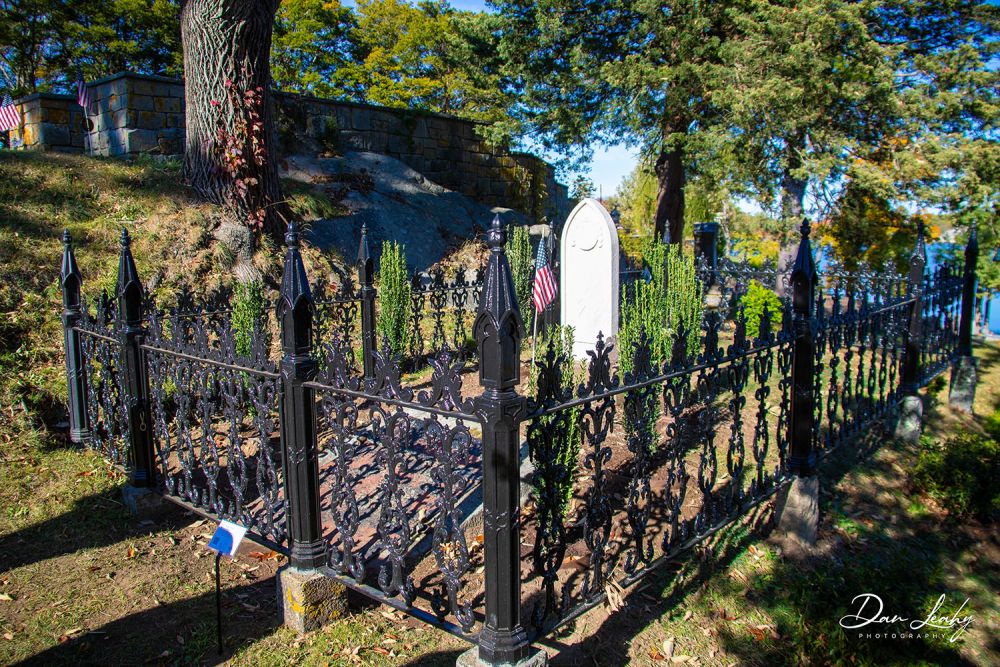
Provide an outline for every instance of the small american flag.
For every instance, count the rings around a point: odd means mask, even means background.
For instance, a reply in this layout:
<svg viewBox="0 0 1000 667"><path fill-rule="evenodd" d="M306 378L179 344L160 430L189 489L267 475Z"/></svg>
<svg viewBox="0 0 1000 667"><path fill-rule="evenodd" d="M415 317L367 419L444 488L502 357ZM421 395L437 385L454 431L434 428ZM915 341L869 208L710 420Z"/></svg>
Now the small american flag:
<svg viewBox="0 0 1000 667"><path fill-rule="evenodd" d="M535 277L533 289L533 301L537 312L541 312L553 302L557 293L557 286L555 278L547 259L544 240L539 242L535 265Z"/></svg>
<svg viewBox="0 0 1000 667"><path fill-rule="evenodd" d="M89 92L83 78L82 73L78 72L77 91L77 102L84 110L86 114L89 114L90 102Z"/></svg>
<svg viewBox="0 0 1000 667"><path fill-rule="evenodd" d="M0 105L0 131L7 131L16 128L20 122L20 114L19 110L12 100L9 94L5 94L3 98L2 105Z"/></svg>

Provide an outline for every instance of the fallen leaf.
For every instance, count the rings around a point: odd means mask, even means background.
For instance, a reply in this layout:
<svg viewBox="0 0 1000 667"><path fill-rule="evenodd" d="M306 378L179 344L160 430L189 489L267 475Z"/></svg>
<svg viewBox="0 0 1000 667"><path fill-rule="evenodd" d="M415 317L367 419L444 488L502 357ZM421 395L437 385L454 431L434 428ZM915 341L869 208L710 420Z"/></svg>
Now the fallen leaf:
<svg viewBox="0 0 1000 667"><path fill-rule="evenodd" d="M614 581L609 581L605 589L606 596L608 604L612 611L618 611L624 607L624 589Z"/></svg>
<svg viewBox="0 0 1000 667"><path fill-rule="evenodd" d="M693 616L693 612L690 610L688 610L683 617L682 621L688 621Z"/></svg>
<svg viewBox="0 0 1000 667"><path fill-rule="evenodd" d="M381 655L386 656L390 655L390 651L386 649L379 646L375 646L372 650L377 653Z"/></svg>
<svg viewBox="0 0 1000 667"><path fill-rule="evenodd" d="M14 635L8 632L7 632L3 634L3 638L8 641L13 641L14 637Z"/></svg>
<svg viewBox="0 0 1000 667"><path fill-rule="evenodd" d="M654 648L650 652L650 657L655 661L662 661L666 658L661 654Z"/></svg>
<svg viewBox="0 0 1000 667"><path fill-rule="evenodd" d="M756 554L758 550L753 544L748 547L748 551L752 554Z"/></svg>
<svg viewBox="0 0 1000 667"><path fill-rule="evenodd" d="M0 601L12 601L16 599L16 598L11 595L7 593L0 593Z"/></svg>
<svg viewBox="0 0 1000 667"><path fill-rule="evenodd" d="M760 642L764 641L766 636L765 632L758 627L754 626L749 626L748 630L753 636L755 640Z"/></svg>
<svg viewBox="0 0 1000 667"><path fill-rule="evenodd" d="M669 658L673 656L675 645L675 637L670 637L669 639L665 640L662 645L664 655Z"/></svg>
<svg viewBox="0 0 1000 667"><path fill-rule="evenodd" d="M131 546L130 546L127 551L126 555L126 559L132 559L136 557L137 552L135 548Z"/></svg>
<svg viewBox="0 0 1000 667"><path fill-rule="evenodd" d="M691 660L691 656L685 655L681 655L677 656L671 657L671 661L676 664L685 663Z"/></svg>

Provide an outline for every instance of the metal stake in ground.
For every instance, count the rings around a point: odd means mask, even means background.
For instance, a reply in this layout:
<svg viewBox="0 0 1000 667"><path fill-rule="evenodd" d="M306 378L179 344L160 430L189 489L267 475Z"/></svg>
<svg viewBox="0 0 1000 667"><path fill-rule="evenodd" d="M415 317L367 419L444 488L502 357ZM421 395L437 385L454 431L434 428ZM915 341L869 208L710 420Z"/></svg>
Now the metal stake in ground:
<svg viewBox="0 0 1000 667"><path fill-rule="evenodd" d="M207 546L211 550L216 551L215 566L216 600L217 624L217 638L218 654L223 655L221 587L220 566L220 560L223 553L231 558L235 555L242 540L246 533L246 528L227 521L221 521Z"/></svg>
<svg viewBox="0 0 1000 667"><path fill-rule="evenodd" d="M221 592L220 565L221 553L217 553L215 560L215 573L216 595L217 629L217 641L218 653L221 657L223 653L222 613Z"/></svg>

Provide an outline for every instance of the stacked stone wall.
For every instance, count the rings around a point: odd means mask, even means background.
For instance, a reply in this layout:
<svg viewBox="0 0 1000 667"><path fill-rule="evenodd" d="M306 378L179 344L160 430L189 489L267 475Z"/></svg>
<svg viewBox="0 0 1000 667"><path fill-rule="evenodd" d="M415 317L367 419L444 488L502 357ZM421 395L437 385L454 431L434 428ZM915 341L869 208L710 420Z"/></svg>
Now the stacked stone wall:
<svg viewBox="0 0 1000 667"><path fill-rule="evenodd" d="M7 133L10 147L32 150L46 150L68 152L82 152L85 147L85 129L82 109L76 103L75 96L39 93L23 98L17 102L21 115L21 124Z"/></svg>
<svg viewBox="0 0 1000 667"><path fill-rule="evenodd" d="M486 204L514 208L539 219L562 220L568 212L567 190L555 180L553 167L537 157L490 147L478 134L478 123L447 115L338 101L277 92L275 96L276 122L280 154L304 153L333 155L351 151L371 151L398 159L434 182ZM91 101L86 118L73 95L34 95L22 100L24 124L11 134L12 145L17 147L84 152L95 155L112 156L145 153L180 154L184 146L184 85L180 79L122 73L87 84Z"/></svg>

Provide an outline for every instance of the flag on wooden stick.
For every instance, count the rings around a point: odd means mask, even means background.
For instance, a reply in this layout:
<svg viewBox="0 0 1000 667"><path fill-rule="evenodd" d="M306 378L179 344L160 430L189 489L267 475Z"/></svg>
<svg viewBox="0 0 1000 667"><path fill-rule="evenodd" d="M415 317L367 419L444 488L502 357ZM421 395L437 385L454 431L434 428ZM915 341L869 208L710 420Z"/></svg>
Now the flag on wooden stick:
<svg viewBox="0 0 1000 667"><path fill-rule="evenodd" d="M549 265L545 250L544 240L539 242L535 265L535 278L533 288L533 301L537 312L541 312L553 302L557 293L557 285L553 271Z"/></svg>
<svg viewBox="0 0 1000 667"><path fill-rule="evenodd" d="M78 70L77 93L77 103L84 109L85 114L89 115L90 103L91 102L88 90L81 71Z"/></svg>

